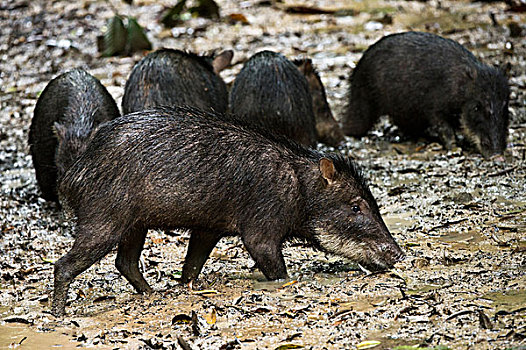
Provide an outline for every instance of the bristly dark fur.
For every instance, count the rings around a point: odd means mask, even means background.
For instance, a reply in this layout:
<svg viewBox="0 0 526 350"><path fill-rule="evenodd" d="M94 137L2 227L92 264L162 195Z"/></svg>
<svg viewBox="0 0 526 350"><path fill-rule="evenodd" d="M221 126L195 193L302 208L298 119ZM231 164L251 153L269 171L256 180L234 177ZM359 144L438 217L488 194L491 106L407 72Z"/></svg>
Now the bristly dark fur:
<svg viewBox="0 0 526 350"><path fill-rule="evenodd" d="M220 76L214 72L213 56L203 56L190 52L172 49L160 49L149 54L134 66L126 84L122 102L122 109L124 114L140 111L150 108L164 106L188 105L205 110L213 110L223 113L228 109L228 92L226 86Z"/></svg>
<svg viewBox="0 0 526 350"><path fill-rule="evenodd" d="M305 145L316 146L316 124L308 82L294 64L283 55L275 52L267 51L261 51L252 56L244 65L236 79L230 93L230 110L241 118L263 125L267 128Z"/></svg>
<svg viewBox="0 0 526 350"><path fill-rule="evenodd" d="M366 179L360 166L359 166L349 157L344 156L339 153L331 153L323 155L332 160L334 164L337 171L341 173L347 174L359 183L362 188L369 188L368 183Z"/></svg>
<svg viewBox="0 0 526 350"><path fill-rule="evenodd" d="M318 161L323 157L327 158L333 161L337 171L348 174L353 178L363 187L368 188L368 184L360 167L349 157L344 156L339 153L323 153L314 149L301 144L283 135L276 133L265 125L256 121L249 121L245 118L242 118L232 113L224 114L220 114L209 111L200 111L200 116L204 116L213 120L222 120L231 123L236 127L241 127L254 132L273 142L274 144L285 147L297 156L304 157L313 161ZM168 107L161 107L148 110L144 112L158 112L169 115L176 113L182 113L195 115L196 109L189 106L178 106L174 108ZM139 116L142 112L135 114Z"/></svg>
<svg viewBox="0 0 526 350"><path fill-rule="evenodd" d="M58 201L57 190L57 179L63 171L69 167L72 163L85 148L88 139L95 127L101 123L121 115L112 97L98 79L81 69L74 69L58 76L49 82L37 101L29 133L29 144L37 179L43 198L53 201ZM55 124L59 127L60 133L55 128Z"/></svg>
<svg viewBox="0 0 526 350"><path fill-rule="evenodd" d="M214 53L201 55L192 51L175 49L167 48L163 48L155 51L155 53L159 55L164 54L174 54L184 56L196 61L203 65L208 70L213 73L213 67L211 63L214 57Z"/></svg>
<svg viewBox="0 0 526 350"><path fill-rule="evenodd" d="M281 134L275 132L266 125L257 120L252 121L232 113L219 114L212 111L199 110L194 107L186 105L182 105L173 107L163 106L149 109L142 112L138 112L130 114L139 116L146 112L150 112L164 114L168 116L173 114L180 113L201 117L205 117L211 120L219 120L231 123L233 128L242 128L258 134L271 141L276 145L281 145L292 151L293 154L313 160L319 160L321 153L314 149L301 144ZM197 110L199 114L195 114Z"/></svg>
<svg viewBox="0 0 526 350"><path fill-rule="evenodd" d="M245 118L240 117L232 113L222 114L215 113L212 111L199 111L199 117L203 116L212 120L220 120L232 123L232 127L240 127L254 132L273 142L275 145L283 146L292 151L295 155L307 158L314 161L319 161L322 157L326 157L334 162L337 171L344 173L349 174L359 182L364 188L369 186L360 167L349 157L344 156L339 153L322 153L314 149L301 144L283 135L276 133L265 125L256 121L250 121ZM196 115L196 110L194 107L182 105L184 106L168 107L164 106L143 111L165 114L168 116L177 113L183 113L191 115ZM144 112L137 112L131 115L141 116Z"/></svg>

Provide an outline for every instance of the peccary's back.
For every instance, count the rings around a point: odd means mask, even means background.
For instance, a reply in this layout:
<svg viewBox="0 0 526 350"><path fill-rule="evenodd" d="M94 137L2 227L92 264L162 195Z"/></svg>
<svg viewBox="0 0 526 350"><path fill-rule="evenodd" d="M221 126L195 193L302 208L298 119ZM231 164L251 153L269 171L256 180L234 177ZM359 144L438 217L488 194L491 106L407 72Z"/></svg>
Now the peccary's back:
<svg viewBox="0 0 526 350"><path fill-rule="evenodd" d="M114 118L120 115L119 111L112 97L98 79L81 69L75 69L58 76L50 81L40 96L36 104L29 132L28 139L38 182L44 199L58 201L56 190L57 171L55 163L55 154L57 146L57 141L53 127L55 122L66 124L71 124L77 119L87 120L89 124L94 126Z"/></svg>
<svg viewBox="0 0 526 350"><path fill-rule="evenodd" d="M195 225L198 221L205 227L231 228L239 224L237 217L260 219L269 214L258 211L262 208L272 208L279 216L296 211L301 202L296 171L293 165L300 157L305 161L315 161L316 153L296 145L283 146L249 129L190 108L166 108L146 111L127 115L101 126L84 154L66 173L60 187L61 195L74 210L97 210L103 207L109 217L123 216L123 221L134 220L165 225L175 222L178 226ZM148 203L148 209L144 212L144 203ZM140 212L134 212L135 207L141 207ZM244 211L251 211L251 215L244 215Z"/></svg>
<svg viewBox="0 0 526 350"><path fill-rule="evenodd" d="M386 36L370 47L365 53L357 66L351 79L351 89L367 89L372 98L376 100L379 110L379 114L389 114L396 118L404 116L413 116L421 113L428 114L438 107L434 104L439 104L444 108L458 109L465 97L465 85L469 82L468 71L469 67L476 69L481 65L476 58L461 45L452 40L428 33L408 32ZM413 124L425 120L421 118L408 118L408 127L425 127Z"/></svg>
<svg viewBox="0 0 526 350"><path fill-rule="evenodd" d="M150 108L166 106L170 107L187 105L199 108L203 110L213 110L219 112L225 112L228 106L228 92L223 81L213 70L210 57L199 56L194 54L172 49L161 49L148 55L135 66L126 84L122 105L124 114L140 111Z"/></svg>
<svg viewBox="0 0 526 350"><path fill-rule="evenodd" d="M310 93L307 81L294 64L281 54L269 51L262 51L251 57L246 63L236 78L230 94L230 106L232 113L258 124L262 125L276 133L286 136L295 141L305 145L312 146L316 144L316 136L315 121Z"/></svg>

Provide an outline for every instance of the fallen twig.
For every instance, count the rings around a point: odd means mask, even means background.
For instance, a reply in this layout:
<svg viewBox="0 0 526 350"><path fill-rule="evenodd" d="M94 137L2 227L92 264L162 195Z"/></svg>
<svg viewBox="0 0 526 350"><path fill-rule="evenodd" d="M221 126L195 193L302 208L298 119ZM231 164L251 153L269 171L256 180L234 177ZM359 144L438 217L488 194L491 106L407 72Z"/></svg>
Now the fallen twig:
<svg viewBox="0 0 526 350"><path fill-rule="evenodd" d="M177 339L178 344L180 345L183 350L192 350L192 349L188 343L180 336L178 336Z"/></svg>
<svg viewBox="0 0 526 350"><path fill-rule="evenodd" d="M458 312L451 315L447 318L446 317L446 321L448 321L460 316L461 316L473 313L475 311L469 310L465 310Z"/></svg>
<svg viewBox="0 0 526 350"><path fill-rule="evenodd" d="M468 220L468 218L464 218L456 220L448 221L440 225L432 227L432 228L427 231L430 232L440 228L444 228L449 226L452 225Z"/></svg>
<svg viewBox="0 0 526 350"><path fill-rule="evenodd" d="M516 165L509 168L498 171L496 172L490 173L486 176L493 177L494 177L507 174L514 171L514 170L518 168L518 165Z"/></svg>

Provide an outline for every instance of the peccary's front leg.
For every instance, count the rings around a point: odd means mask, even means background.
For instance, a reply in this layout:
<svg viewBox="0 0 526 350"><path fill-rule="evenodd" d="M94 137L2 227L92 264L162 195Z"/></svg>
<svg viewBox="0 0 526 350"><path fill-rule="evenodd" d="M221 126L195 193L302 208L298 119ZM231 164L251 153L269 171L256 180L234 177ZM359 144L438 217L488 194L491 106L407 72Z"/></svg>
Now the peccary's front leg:
<svg viewBox="0 0 526 350"><path fill-rule="evenodd" d="M113 231L110 227L102 225L98 225L94 227L90 225L85 225L79 222L76 229L76 238L72 249L55 263L54 270L54 288L52 304L52 313L56 316L61 316L65 314L65 307L67 299L67 295L69 287L74 278L87 269L107 254L116 244L119 238L119 233Z"/></svg>
<svg viewBox="0 0 526 350"><path fill-rule="evenodd" d="M447 121L445 117L438 115L437 117L436 115L431 118L429 126L427 132L430 137L438 139L441 144L448 150L450 150L456 147L456 141L455 132L453 128Z"/></svg>
<svg viewBox="0 0 526 350"><path fill-rule="evenodd" d="M270 236L260 232L251 232L251 234L246 234L242 235L243 242L246 248L258 267L268 280L286 279L288 277L285 262L282 254L281 245L282 240L278 235Z"/></svg>
<svg viewBox="0 0 526 350"><path fill-rule="evenodd" d="M200 230L192 230L191 233L190 240L183 268L181 280L183 283L187 283L197 278L204 264L215 246L222 236L220 233Z"/></svg>

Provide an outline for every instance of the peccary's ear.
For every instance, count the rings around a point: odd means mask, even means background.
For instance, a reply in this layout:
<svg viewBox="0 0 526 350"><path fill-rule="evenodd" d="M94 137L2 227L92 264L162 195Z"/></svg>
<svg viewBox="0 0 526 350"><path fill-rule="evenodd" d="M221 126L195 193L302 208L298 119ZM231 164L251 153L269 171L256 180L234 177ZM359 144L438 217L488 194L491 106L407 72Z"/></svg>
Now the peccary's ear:
<svg viewBox="0 0 526 350"><path fill-rule="evenodd" d="M55 135L59 140L63 140L66 138L67 128L61 124L60 124L56 122L53 125L53 130Z"/></svg>
<svg viewBox="0 0 526 350"><path fill-rule="evenodd" d="M308 58L304 58L306 59L299 59L294 61L294 62L300 71L305 75L307 75L313 72L312 60Z"/></svg>
<svg viewBox="0 0 526 350"><path fill-rule="evenodd" d="M336 174L336 170L332 161L326 158L321 158L319 162L319 168L323 178L330 184L334 182Z"/></svg>
<svg viewBox="0 0 526 350"><path fill-rule="evenodd" d="M212 65L214 72L214 73L218 74L230 64L234 54L232 50L227 50L222 52L213 59Z"/></svg>

